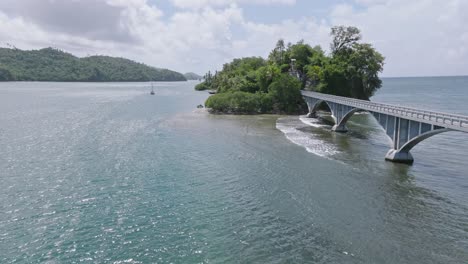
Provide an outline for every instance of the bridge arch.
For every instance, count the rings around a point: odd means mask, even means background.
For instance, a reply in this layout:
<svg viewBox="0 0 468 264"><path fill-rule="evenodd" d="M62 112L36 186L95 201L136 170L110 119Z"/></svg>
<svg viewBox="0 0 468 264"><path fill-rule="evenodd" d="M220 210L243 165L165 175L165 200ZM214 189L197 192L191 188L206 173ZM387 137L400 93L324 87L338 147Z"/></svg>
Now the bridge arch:
<svg viewBox="0 0 468 264"><path fill-rule="evenodd" d="M317 117L317 111L319 107L323 104L325 104L330 110L332 113L332 109L331 106L327 101L319 99L314 99L316 100L306 100L306 102L308 106L309 112L306 117L315 118Z"/></svg>
<svg viewBox="0 0 468 264"><path fill-rule="evenodd" d="M335 117L334 116L335 121L335 125L333 126L332 131L339 132L347 132L348 130L346 126L347 121L358 111L359 111L362 109L354 108L350 110L347 113L339 119Z"/></svg>
<svg viewBox="0 0 468 264"><path fill-rule="evenodd" d="M317 118L317 111L319 107L324 103L330 111L335 124L332 129L332 131L339 132L347 132L346 123L353 115L356 112L362 109L343 107L342 105L333 103L326 100L311 98L307 98L306 102L308 106L309 110L307 117L313 118Z"/></svg>
<svg viewBox="0 0 468 264"><path fill-rule="evenodd" d="M387 136L391 139L393 144L393 148L388 151L385 159L390 161L402 163L411 164L415 161L410 151L417 145L423 141L431 137L445 132L454 131L453 129L443 127L431 126L424 131L420 128L420 132L411 136L411 125L407 125L406 127L402 127L403 122L409 122L406 124L411 124L412 121L397 118L394 123L396 124L393 128L393 135L388 134L389 130L380 121L379 124L387 133ZM426 124L418 123L414 122L421 127L424 126L429 126Z"/></svg>
<svg viewBox="0 0 468 264"><path fill-rule="evenodd" d="M420 135L410 140L402 146L399 150L399 151L403 151L408 152L418 144L424 140L429 138L433 136L441 133L446 132L453 131L450 129L445 128L441 129L438 129L427 132Z"/></svg>

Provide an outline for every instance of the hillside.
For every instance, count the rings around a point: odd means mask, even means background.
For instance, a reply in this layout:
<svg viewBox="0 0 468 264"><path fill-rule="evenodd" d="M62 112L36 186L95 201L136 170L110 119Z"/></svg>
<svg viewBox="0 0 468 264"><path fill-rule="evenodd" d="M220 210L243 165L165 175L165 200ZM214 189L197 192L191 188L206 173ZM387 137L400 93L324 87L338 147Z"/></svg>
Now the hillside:
<svg viewBox="0 0 468 264"><path fill-rule="evenodd" d="M202 76L201 76L197 74L192 72L187 72L189 73L185 73L184 75L187 80L198 80L202 79Z"/></svg>
<svg viewBox="0 0 468 264"><path fill-rule="evenodd" d="M93 81L97 82L114 81L186 81L186 78L180 73L164 69L160 69L152 67L126 59L104 56L95 56L80 58L68 53L52 48L47 48L39 50L25 50L4 48L0 48L0 81Z"/></svg>

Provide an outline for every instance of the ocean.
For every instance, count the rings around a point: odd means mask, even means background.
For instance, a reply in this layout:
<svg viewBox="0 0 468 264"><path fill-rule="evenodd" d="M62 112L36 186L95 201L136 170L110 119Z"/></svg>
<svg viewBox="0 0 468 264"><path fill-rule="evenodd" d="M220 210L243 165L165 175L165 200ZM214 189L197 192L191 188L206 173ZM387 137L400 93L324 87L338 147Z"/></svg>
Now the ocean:
<svg viewBox="0 0 468 264"><path fill-rule="evenodd" d="M303 116L257 115L253 116L212 115L197 107L209 96L206 92L193 91L194 82L154 83L156 95L150 96L150 83L60 83L13 82L0 84L0 263L468 263L468 133L446 132L422 142L411 151L416 162L411 166L386 162L384 158L391 142L370 114L357 114L348 122L349 132L344 134L330 132L331 125ZM384 78L382 87L371 100L381 102L468 115L468 77L427 77L421 78Z"/></svg>

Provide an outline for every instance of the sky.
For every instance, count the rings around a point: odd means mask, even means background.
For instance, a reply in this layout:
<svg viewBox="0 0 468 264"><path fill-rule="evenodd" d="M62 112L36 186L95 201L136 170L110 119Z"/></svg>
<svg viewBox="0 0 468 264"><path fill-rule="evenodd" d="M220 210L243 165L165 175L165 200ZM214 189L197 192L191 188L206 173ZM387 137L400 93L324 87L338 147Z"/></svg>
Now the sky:
<svg viewBox="0 0 468 264"><path fill-rule="evenodd" d="M105 55L129 58L156 67L167 68L181 72L192 72L203 74L209 70L221 69L222 65L237 57L258 56L266 57L279 38L294 43L302 39L313 46L319 45L328 52L330 40L330 27L337 25L355 26L361 29L364 42L370 43L386 58L382 76L427 76L468 75L468 4L467 0L258 0L0 0L0 47L11 45L21 49L38 49L46 47L55 47L79 56L96 55Z"/></svg>

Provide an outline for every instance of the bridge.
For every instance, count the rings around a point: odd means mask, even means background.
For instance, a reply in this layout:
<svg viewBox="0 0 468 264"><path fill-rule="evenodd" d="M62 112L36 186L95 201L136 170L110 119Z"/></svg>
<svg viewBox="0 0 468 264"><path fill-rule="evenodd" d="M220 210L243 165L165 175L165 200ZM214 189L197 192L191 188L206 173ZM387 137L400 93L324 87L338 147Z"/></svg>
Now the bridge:
<svg viewBox="0 0 468 264"><path fill-rule="evenodd" d="M356 99L343 97L308 91L300 91L308 106L309 110L308 117L317 117L317 109L320 104L326 103L330 109L335 123L331 131L340 132L347 132L346 123L355 112L362 111L366 111L372 114L385 131L388 136L392 139L392 148L388 152L385 159L390 161L403 163L412 164L414 160L410 152L413 147L422 141L434 135L449 131L455 131L468 132L468 116L429 111L412 108L379 103Z"/></svg>

